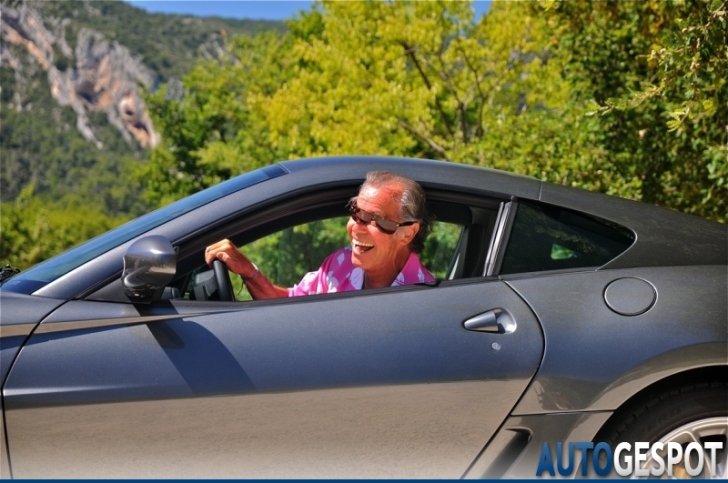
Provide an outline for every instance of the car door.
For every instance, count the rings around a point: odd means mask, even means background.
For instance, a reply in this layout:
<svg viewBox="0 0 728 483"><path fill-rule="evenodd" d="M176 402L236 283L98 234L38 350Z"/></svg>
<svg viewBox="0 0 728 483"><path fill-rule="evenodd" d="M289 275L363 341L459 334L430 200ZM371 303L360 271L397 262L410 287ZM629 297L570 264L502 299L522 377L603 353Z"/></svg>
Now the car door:
<svg viewBox="0 0 728 483"><path fill-rule="evenodd" d="M63 477L144 478L148 477L301 478L457 478L462 476L519 399L537 369L544 349L541 330L533 313L507 285L495 279L479 278L441 283L438 287L417 286L243 303L228 303L179 300L143 305L78 300L66 303L41 323L17 357L4 388L8 445L13 478ZM467 330L463 323L476 317L481 330Z"/></svg>

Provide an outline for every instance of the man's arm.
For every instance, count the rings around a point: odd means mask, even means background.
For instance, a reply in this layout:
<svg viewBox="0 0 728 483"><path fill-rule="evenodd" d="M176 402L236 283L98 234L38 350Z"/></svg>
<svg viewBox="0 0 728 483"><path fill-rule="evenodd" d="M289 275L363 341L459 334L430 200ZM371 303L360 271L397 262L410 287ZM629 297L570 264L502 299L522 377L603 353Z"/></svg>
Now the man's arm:
<svg viewBox="0 0 728 483"><path fill-rule="evenodd" d="M254 299L263 299L288 297L289 295L288 289L272 283L265 275L258 271L258 275L251 279L243 279L250 294Z"/></svg>
<svg viewBox="0 0 728 483"><path fill-rule="evenodd" d="M245 282L249 292L254 299L263 299L288 297L288 289L274 284L243 254L238 249L230 240L225 239L207 247L205 253L205 260L208 265L212 265L213 261L217 259L223 262L227 266L228 270L241 276Z"/></svg>

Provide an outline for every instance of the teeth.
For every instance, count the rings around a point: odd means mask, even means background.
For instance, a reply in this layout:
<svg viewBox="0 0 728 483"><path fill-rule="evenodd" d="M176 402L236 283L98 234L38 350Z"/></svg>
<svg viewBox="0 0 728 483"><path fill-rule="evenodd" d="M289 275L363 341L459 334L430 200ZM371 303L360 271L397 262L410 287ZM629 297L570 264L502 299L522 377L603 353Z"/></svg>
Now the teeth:
<svg viewBox="0 0 728 483"><path fill-rule="evenodd" d="M355 239L353 239L353 242L355 246L357 246L365 248L371 248L375 245L369 243L365 243Z"/></svg>

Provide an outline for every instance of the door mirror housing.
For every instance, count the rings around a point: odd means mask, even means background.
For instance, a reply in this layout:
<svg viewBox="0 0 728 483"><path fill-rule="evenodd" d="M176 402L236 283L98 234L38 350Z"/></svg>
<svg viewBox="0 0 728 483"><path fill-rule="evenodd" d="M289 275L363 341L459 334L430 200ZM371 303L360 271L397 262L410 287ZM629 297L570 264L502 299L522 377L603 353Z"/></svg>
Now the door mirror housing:
<svg viewBox="0 0 728 483"><path fill-rule="evenodd" d="M173 278L176 272L176 252L170 241L160 235L152 235L138 239L130 245L124 256L124 267L122 275L122 283L125 293L133 302L144 303L150 303L160 299L166 286Z"/></svg>

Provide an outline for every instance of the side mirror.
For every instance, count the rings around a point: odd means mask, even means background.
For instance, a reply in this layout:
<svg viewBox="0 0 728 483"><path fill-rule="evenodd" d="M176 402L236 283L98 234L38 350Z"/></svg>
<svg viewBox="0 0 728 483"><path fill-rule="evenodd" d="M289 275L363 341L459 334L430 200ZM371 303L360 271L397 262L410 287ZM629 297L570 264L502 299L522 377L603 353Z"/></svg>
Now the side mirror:
<svg viewBox="0 0 728 483"><path fill-rule="evenodd" d="M127 296L134 302L148 303L158 300L161 296L166 286L173 278L176 272L176 253L172 245L165 237L158 235L152 235L138 239L130 245L124 256L124 269L122 275L122 285Z"/></svg>

